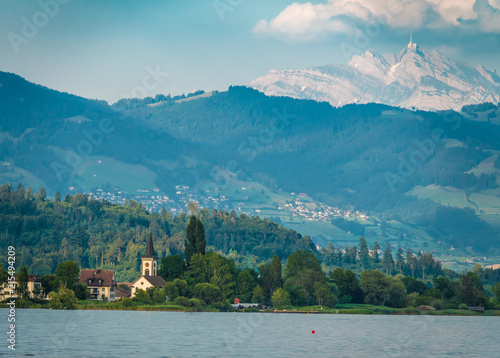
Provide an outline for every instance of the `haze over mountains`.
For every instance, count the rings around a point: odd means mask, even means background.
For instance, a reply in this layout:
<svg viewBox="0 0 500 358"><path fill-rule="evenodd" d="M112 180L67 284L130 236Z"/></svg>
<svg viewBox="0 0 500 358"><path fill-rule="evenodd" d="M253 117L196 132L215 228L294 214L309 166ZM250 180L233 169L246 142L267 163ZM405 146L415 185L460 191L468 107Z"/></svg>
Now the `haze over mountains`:
<svg viewBox="0 0 500 358"><path fill-rule="evenodd" d="M427 110L444 110L449 109L460 110L463 106L487 102L500 103L500 78L497 73L480 66L474 67L467 64L458 62L436 51L428 51L411 42L398 54L388 54L382 55L372 50L367 50L363 55L355 55L347 65L330 65L310 68L305 70L272 70L266 75L253 80L247 85L268 95L282 96L328 102L335 107L353 103L381 103L399 107Z"/></svg>

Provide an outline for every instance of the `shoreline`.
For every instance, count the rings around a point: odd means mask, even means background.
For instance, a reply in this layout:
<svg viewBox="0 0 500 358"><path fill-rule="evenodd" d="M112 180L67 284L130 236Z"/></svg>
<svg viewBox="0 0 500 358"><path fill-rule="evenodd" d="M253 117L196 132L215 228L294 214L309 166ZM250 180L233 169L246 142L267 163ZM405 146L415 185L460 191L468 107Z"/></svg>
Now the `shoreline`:
<svg viewBox="0 0 500 358"><path fill-rule="evenodd" d="M489 317L500 317L500 310L487 310L483 313L456 309L429 311L421 311L413 308L395 309L386 308L374 309L362 309L330 308L322 310L297 310L295 311L286 309L282 310L265 310L261 311L255 310L237 310L231 311L209 310L199 310L187 308L185 309L162 307L144 307L139 306L135 307L105 307L97 305L93 306L76 307L70 310L122 311L144 311L149 312L154 311L163 312L210 313L254 313L277 314L294 314L305 315L309 314L322 315L328 314L337 315L393 315L397 316L408 315L452 316ZM30 307L16 308L19 309L36 309L65 311L69 309L54 309L47 307L34 306ZM0 304L0 309L4 308L7 309L4 304Z"/></svg>

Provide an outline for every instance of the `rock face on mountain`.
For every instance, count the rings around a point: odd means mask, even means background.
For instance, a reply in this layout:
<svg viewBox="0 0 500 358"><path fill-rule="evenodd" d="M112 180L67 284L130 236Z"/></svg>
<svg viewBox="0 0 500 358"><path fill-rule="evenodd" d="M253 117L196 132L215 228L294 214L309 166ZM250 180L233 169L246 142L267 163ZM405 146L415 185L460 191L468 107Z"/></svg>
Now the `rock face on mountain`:
<svg viewBox="0 0 500 358"><path fill-rule="evenodd" d="M268 74L249 83L248 86L272 96L282 96L328 102L334 106L340 106L351 103L380 103L408 108L431 110L459 109L466 105L490 102L497 104L500 100L500 77L496 72L488 70L481 66L475 68L467 64L455 61L436 51L425 51L411 41L398 55L390 54L382 55L368 49L363 55L355 55L347 65L329 65L301 70L272 70Z"/></svg>

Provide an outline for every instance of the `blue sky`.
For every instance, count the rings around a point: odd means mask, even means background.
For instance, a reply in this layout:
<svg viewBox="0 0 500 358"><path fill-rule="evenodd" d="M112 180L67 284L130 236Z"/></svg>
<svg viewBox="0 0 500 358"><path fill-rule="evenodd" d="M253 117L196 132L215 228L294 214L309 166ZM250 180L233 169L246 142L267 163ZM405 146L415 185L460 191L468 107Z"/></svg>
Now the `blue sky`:
<svg viewBox="0 0 500 358"><path fill-rule="evenodd" d="M413 28L414 40L425 48L438 50L457 59L500 71L500 0L367 0L360 2L353 0L292 1L284 0L194 0L137 1L57 0L24 1L0 0L0 70L16 73L35 83L90 98L104 99L110 102L137 94L153 96L157 93L181 94L197 90L224 90L231 85L245 84L272 69L299 68L349 61L341 50L341 44L352 46L359 54L369 48L379 52L399 52L409 40L409 32ZM162 73L151 78L150 71Z"/></svg>

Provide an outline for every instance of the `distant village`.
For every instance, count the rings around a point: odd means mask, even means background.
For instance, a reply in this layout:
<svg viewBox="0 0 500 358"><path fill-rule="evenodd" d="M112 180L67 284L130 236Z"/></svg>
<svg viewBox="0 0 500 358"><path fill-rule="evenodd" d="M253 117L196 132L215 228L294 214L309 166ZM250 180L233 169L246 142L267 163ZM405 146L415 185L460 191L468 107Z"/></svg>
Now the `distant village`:
<svg viewBox="0 0 500 358"><path fill-rule="evenodd" d="M110 190L97 189L87 194L97 200L106 200L110 202L123 205L128 200L134 200L144 205L148 210L159 212L163 207L175 214L183 212L187 212L187 204L192 201L197 203L201 207L229 211L233 210L238 214L245 214L249 216L262 215L262 210L247 207L245 200L248 200L249 196L242 196L236 200L232 200L224 195L219 196L213 195L208 192L204 195L200 195L198 190L193 189L186 185L177 185L175 188L175 195L170 197L161 193L159 188L146 189L146 188L139 189L134 193L129 193L117 187ZM345 210L313 202L308 202L308 195L304 193L292 193L291 194L295 199L283 204L277 206L277 210L282 211L293 218L295 217L307 221L328 221L335 218L357 218L361 220L368 220L369 216L358 211ZM253 190L252 186L247 187L241 187L241 192ZM74 187L69 188L70 193L78 190Z"/></svg>

